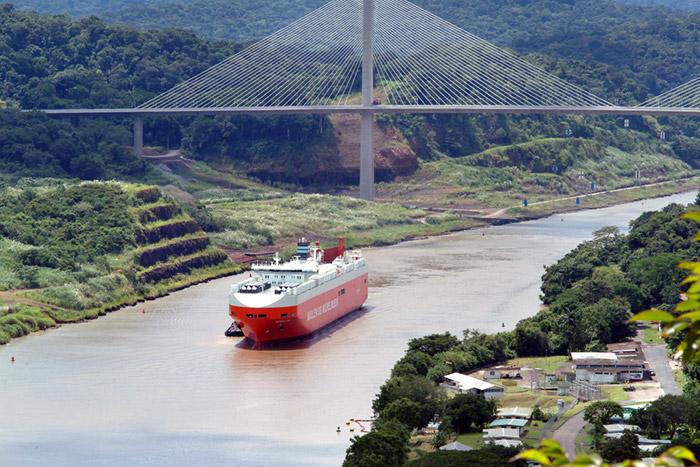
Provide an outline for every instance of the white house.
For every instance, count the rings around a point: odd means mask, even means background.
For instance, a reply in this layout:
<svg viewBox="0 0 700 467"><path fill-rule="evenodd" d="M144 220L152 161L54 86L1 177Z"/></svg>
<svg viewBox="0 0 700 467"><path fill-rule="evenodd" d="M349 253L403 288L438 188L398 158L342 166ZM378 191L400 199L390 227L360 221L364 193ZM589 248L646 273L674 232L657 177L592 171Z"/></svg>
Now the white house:
<svg viewBox="0 0 700 467"><path fill-rule="evenodd" d="M521 368L513 366L501 366L495 366L485 369L483 373L485 379L515 378L520 377L520 372Z"/></svg>
<svg viewBox="0 0 700 467"><path fill-rule="evenodd" d="M487 382L483 380L459 373L453 373L445 376L446 381L442 385L462 393L467 393L480 394L487 398L499 398L503 397L505 388L503 386Z"/></svg>

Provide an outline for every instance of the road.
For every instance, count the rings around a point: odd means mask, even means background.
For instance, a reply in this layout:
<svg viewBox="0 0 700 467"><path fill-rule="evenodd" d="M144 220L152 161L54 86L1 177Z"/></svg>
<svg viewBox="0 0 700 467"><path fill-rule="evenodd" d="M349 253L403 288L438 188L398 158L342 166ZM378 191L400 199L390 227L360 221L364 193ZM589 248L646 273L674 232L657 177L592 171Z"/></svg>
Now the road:
<svg viewBox="0 0 700 467"><path fill-rule="evenodd" d="M555 431L552 438L560 443L562 447L566 450L568 457L571 459L575 458L576 454L576 437L583 432L582 431L587 423L583 418L585 412L581 411L570 418Z"/></svg>
<svg viewBox="0 0 700 467"><path fill-rule="evenodd" d="M692 176L687 177L681 177L677 179L651 183L632 186L600 191L574 195L555 199L551 199L542 201L529 203L529 206L540 205L565 200L573 200L577 198L592 197L623 191L632 190L651 187L659 185L674 183L687 179L692 178ZM484 216L486 218L496 218L501 216L509 209L520 207L523 205L517 205L499 209Z"/></svg>
<svg viewBox="0 0 700 467"><path fill-rule="evenodd" d="M660 384L665 394L682 395L676 383L674 375L666 355L667 348L665 344L643 344L643 350L650 367L656 373L656 377Z"/></svg>

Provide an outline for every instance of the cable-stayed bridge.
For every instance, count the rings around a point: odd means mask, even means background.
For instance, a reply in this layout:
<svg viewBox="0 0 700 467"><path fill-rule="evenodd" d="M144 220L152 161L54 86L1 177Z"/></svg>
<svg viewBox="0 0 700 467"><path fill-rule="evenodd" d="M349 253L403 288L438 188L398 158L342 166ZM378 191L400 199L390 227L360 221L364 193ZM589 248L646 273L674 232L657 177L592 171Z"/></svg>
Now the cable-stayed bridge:
<svg viewBox="0 0 700 467"><path fill-rule="evenodd" d="M361 115L360 198L373 200L374 171L373 122L375 113L490 113L700 116L700 77L635 107L616 106L535 66L524 60L467 32L405 0L334 0L273 34L134 109L93 109L47 110L47 113L66 117L74 115L129 115L135 117L134 144L137 154L142 154L143 116L158 114L212 114L357 113Z"/></svg>

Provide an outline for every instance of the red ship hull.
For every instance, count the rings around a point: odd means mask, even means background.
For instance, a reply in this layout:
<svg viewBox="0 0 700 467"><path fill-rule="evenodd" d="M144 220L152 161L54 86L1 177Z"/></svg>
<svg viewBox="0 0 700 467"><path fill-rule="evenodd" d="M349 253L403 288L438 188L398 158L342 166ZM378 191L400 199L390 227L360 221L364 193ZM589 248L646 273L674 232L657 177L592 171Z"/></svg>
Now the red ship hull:
<svg viewBox="0 0 700 467"><path fill-rule="evenodd" d="M309 336L318 330L328 325L362 306L368 295L368 273L359 276L299 303L295 306L254 308L230 305L230 315L247 338L259 343L297 339Z"/></svg>

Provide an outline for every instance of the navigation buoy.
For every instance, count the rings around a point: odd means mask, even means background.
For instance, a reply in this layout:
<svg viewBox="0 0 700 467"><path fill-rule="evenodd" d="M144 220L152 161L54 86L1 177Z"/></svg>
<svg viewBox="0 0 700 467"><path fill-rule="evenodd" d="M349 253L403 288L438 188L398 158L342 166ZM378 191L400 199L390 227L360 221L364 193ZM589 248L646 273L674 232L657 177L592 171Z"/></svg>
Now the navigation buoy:
<svg viewBox="0 0 700 467"><path fill-rule="evenodd" d="M15 359L13 355L11 358L11 362L14 363L15 361Z"/></svg>
<svg viewBox="0 0 700 467"><path fill-rule="evenodd" d="M562 223L564 220L562 217L561 219Z"/></svg>
<svg viewBox="0 0 700 467"><path fill-rule="evenodd" d="M145 314L145 310L146 309L142 310L142 314Z"/></svg>

